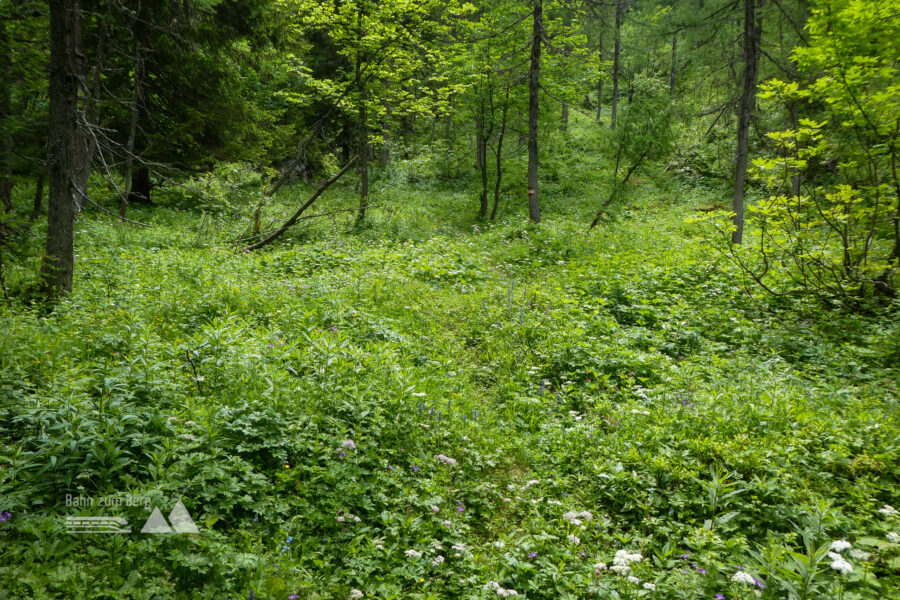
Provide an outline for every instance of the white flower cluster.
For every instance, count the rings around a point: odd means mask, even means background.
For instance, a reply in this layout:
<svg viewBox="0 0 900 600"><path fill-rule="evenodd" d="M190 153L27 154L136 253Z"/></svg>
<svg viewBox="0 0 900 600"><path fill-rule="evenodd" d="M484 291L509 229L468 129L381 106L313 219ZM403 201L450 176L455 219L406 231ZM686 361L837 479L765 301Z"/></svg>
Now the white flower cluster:
<svg viewBox="0 0 900 600"><path fill-rule="evenodd" d="M443 454L439 454L435 457L441 462L448 465L456 465L457 461L454 459Z"/></svg>
<svg viewBox="0 0 900 600"><path fill-rule="evenodd" d="M531 486L540 484L540 481L538 480L530 480L526 482L525 485L526 488L531 487Z"/></svg>
<svg viewBox="0 0 900 600"><path fill-rule="evenodd" d="M436 505L431 505L430 508L431 511L435 513L436 513L440 512L440 508Z"/></svg>
<svg viewBox="0 0 900 600"><path fill-rule="evenodd" d="M895 532L889 532L886 534L886 538L889 542L894 543L900 543L900 534L899 534Z"/></svg>
<svg viewBox="0 0 900 600"><path fill-rule="evenodd" d="M348 512L344 513L342 512L336 516L336 522L340 523L347 522L357 522L355 523L361 522L361 518Z"/></svg>
<svg viewBox="0 0 900 600"><path fill-rule="evenodd" d="M832 560L830 567L839 573L844 574L851 573L853 569L852 565L842 556L835 552L829 552L828 555Z"/></svg>
<svg viewBox="0 0 900 600"><path fill-rule="evenodd" d="M632 563L640 562L643 558L641 554L637 553L631 553L626 550L622 549L615 554L613 561L613 565L610 569L618 575L623 576L630 572Z"/></svg>
<svg viewBox="0 0 900 600"><path fill-rule="evenodd" d="M352 589L349 595L350 600L357 600L363 597L364 593L361 591L357 589Z"/></svg>
<svg viewBox="0 0 900 600"><path fill-rule="evenodd" d="M405 551L405 555L408 557L415 558L420 558L422 555L422 553L417 551L413 549L409 549Z"/></svg>
<svg viewBox="0 0 900 600"><path fill-rule="evenodd" d="M657 586L653 583L647 582L643 584L643 588L648 590L651 591L655 591Z"/></svg>
<svg viewBox="0 0 900 600"><path fill-rule="evenodd" d="M442 521L441 525L448 528L452 526L452 522L449 520L445 520L443 521Z"/></svg>
<svg viewBox="0 0 900 600"><path fill-rule="evenodd" d="M466 547L464 545L460 544L452 544L452 549L457 552L464 552L466 551Z"/></svg>
<svg viewBox="0 0 900 600"><path fill-rule="evenodd" d="M736 583L740 584L751 585L755 585L755 579L748 573L739 570L732 575L731 580Z"/></svg>
<svg viewBox="0 0 900 600"><path fill-rule="evenodd" d="M571 543L575 545L579 545L581 541L578 537L573 534L571 534L567 536L567 540Z"/></svg>
<svg viewBox="0 0 900 600"><path fill-rule="evenodd" d="M839 573L846 574L853 572L853 567L840 553L852 548L852 544L845 540L835 540L830 545L831 551L827 554L831 560L830 567Z"/></svg>
<svg viewBox="0 0 900 600"><path fill-rule="evenodd" d="M608 570L607 569L607 565L605 563L599 562L598 563L594 563L593 567L595 571L599 572Z"/></svg>
<svg viewBox="0 0 900 600"><path fill-rule="evenodd" d="M439 555L432 560L432 564L434 567L438 567L443 563L445 559L443 556Z"/></svg>
<svg viewBox="0 0 900 600"><path fill-rule="evenodd" d="M589 522L593 520L593 515L588 511L570 511L563 514L563 519L575 526L582 526L584 522Z"/></svg>
<svg viewBox="0 0 900 600"><path fill-rule="evenodd" d="M518 594L515 590L511 589L506 589L500 586L498 582L494 581L490 581L485 584L484 589L490 591L494 591L498 596L505 597L514 596L518 596Z"/></svg>
<svg viewBox="0 0 900 600"><path fill-rule="evenodd" d="M636 585L640 583L640 579L638 577L634 576L628 576L627 579L630 583L632 583Z"/></svg>
<svg viewBox="0 0 900 600"><path fill-rule="evenodd" d="M345 449L351 450L355 450L356 446L355 442L351 439L346 439L341 443L341 447Z"/></svg>
<svg viewBox="0 0 900 600"><path fill-rule="evenodd" d="M900 514L900 511L891 506L886 504L881 508L877 511L887 517L895 516Z"/></svg>
<svg viewBox="0 0 900 600"><path fill-rule="evenodd" d="M852 544L845 540L836 540L831 543L830 548L833 551L839 553L852 548Z"/></svg>

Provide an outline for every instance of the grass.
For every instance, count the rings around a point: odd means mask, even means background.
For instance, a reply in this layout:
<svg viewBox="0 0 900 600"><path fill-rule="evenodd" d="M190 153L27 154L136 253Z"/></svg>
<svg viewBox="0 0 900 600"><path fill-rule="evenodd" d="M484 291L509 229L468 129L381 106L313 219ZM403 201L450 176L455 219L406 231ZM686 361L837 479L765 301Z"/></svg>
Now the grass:
<svg viewBox="0 0 900 600"><path fill-rule="evenodd" d="M693 206L715 202L717 191L645 180L613 220L589 233L585 226L602 190L576 197L550 178L543 225L527 227L511 207L495 225L474 221L472 193L436 186L377 186L368 226L351 229L352 212L310 222L264 251L239 255L229 244L247 223L224 208L203 213L167 207L133 212L152 229L121 228L94 214L78 221L77 289L49 315L18 305L0 308L0 464L0 508L11 514L0 526L1 598L349 598L356 589L373 598L489 598L509 589L531 598L888 598L900 595L899 516L882 507L898 503L898 370L900 327L895 317L824 312L809 303L773 301L752 291L707 245L699 227L685 222ZM202 532L198 535L140 535L146 507L66 507L66 497L141 497L167 514L181 498ZM127 535L68 535L63 516L121 514L134 533ZM606 569L623 548L644 558L630 567L637 584ZM843 575L831 567L830 543L843 538L854 546L841 554L854 570ZM303 194L290 190L265 212L275 223ZM352 204L352 188L338 188L319 211ZM22 263L9 279L22 279L33 265ZM750 584L734 580L737 571L751 574Z"/></svg>

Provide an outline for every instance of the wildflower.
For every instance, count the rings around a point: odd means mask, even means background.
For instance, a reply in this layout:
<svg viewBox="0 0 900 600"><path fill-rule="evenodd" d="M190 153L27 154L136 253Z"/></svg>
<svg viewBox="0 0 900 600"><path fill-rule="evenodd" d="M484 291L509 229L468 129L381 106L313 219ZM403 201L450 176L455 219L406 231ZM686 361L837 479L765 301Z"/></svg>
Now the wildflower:
<svg viewBox="0 0 900 600"><path fill-rule="evenodd" d="M528 556L530 558L535 558L537 557L537 553L535 552L530 552Z"/></svg>
<svg viewBox="0 0 900 600"><path fill-rule="evenodd" d="M836 540L831 543L830 547L832 551L838 552L842 552L848 549L852 548L852 544L845 540Z"/></svg>
<svg viewBox="0 0 900 600"><path fill-rule="evenodd" d="M631 583L632 583L636 585L640 583L640 579L635 576L630 576L626 579Z"/></svg>
<svg viewBox="0 0 900 600"><path fill-rule="evenodd" d="M571 543L575 545L581 544L580 543L580 538L579 538L573 534L571 534L567 536L567 540Z"/></svg>
<svg viewBox="0 0 900 600"><path fill-rule="evenodd" d="M456 460L443 454L439 454L435 457L443 463L451 466L457 464Z"/></svg>
<svg viewBox="0 0 900 600"><path fill-rule="evenodd" d="M190 426L192 427L197 425L195 421L191 420L185 421L185 426Z"/></svg>
<svg viewBox="0 0 900 600"><path fill-rule="evenodd" d="M349 450L355 450L356 446L355 442L351 439L345 439L341 444L342 447Z"/></svg>
<svg viewBox="0 0 900 600"><path fill-rule="evenodd" d="M531 486L540 484L540 481L538 480L530 480L525 483L525 487L531 487Z"/></svg>
<svg viewBox="0 0 900 600"><path fill-rule="evenodd" d="M436 505L431 505L430 508L432 512L436 513L440 511L440 508Z"/></svg>
<svg viewBox="0 0 900 600"><path fill-rule="evenodd" d="M885 504L882 508L878 509L878 512L888 517L893 516L900 514L900 511L889 505Z"/></svg>
<svg viewBox="0 0 900 600"><path fill-rule="evenodd" d="M750 585L755 585L754 577L743 571L737 571L733 576L732 574L731 580L736 583Z"/></svg>
<svg viewBox="0 0 900 600"><path fill-rule="evenodd" d="M442 521L441 525L448 528L452 526L452 522L448 520L443 520L445 521Z"/></svg>
<svg viewBox="0 0 900 600"><path fill-rule="evenodd" d="M838 554L837 558L831 557L835 559L830 563L830 567L834 570L841 574L845 574L853 572L853 568L851 564Z"/></svg>
<svg viewBox="0 0 900 600"><path fill-rule="evenodd" d="M607 570L607 566L605 563L599 562L598 563L594 563L593 567L594 569L598 574L603 571Z"/></svg>
<svg viewBox="0 0 900 600"><path fill-rule="evenodd" d="M339 458L344 458L346 455L346 453L342 451L342 452L339 453Z"/></svg>
<svg viewBox="0 0 900 600"><path fill-rule="evenodd" d="M295 594L292 594L288 596L288 600L295 600L299 599L299 595Z"/></svg>
<svg viewBox="0 0 900 600"><path fill-rule="evenodd" d="M349 595L350 600L357 600L363 597L364 593L361 591L357 589L352 589Z"/></svg>
<svg viewBox="0 0 900 600"><path fill-rule="evenodd" d="M410 549L405 551L405 556L415 558L419 558L423 555L419 552L413 549Z"/></svg>
<svg viewBox="0 0 900 600"><path fill-rule="evenodd" d="M563 519L576 526L581 526L585 522L589 522L593 520L593 515L588 511L570 511L563 514Z"/></svg>
<svg viewBox="0 0 900 600"><path fill-rule="evenodd" d="M502 548L506 545L505 544L502 540L498 540L494 542L493 545L498 548Z"/></svg>
<svg viewBox="0 0 900 600"><path fill-rule="evenodd" d="M422 392L415 392L411 394L414 397L425 397L426 395L426 393Z"/></svg>
<svg viewBox="0 0 900 600"><path fill-rule="evenodd" d="M718 593L714 596L715 600L725 600L725 596L723 594L719 593Z"/></svg>
<svg viewBox="0 0 900 600"><path fill-rule="evenodd" d="M705 569L701 568L697 568L697 570L698 574L705 575L707 571Z"/></svg>
<svg viewBox="0 0 900 600"><path fill-rule="evenodd" d="M194 442L198 441L197 437L191 434L187 433L182 433L179 437L186 440Z"/></svg>
<svg viewBox="0 0 900 600"><path fill-rule="evenodd" d="M864 561L869 559L870 555L869 553L859 549L852 549L850 552L850 556L855 559Z"/></svg>
<svg viewBox="0 0 900 600"><path fill-rule="evenodd" d="M438 555L433 559L432 564L435 567L439 567L445 560L444 556Z"/></svg>
<svg viewBox="0 0 900 600"><path fill-rule="evenodd" d="M657 586L653 583L647 582L645 583L644 583L642 587L650 591L655 591Z"/></svg>
<svg viewBox="0 0 900 600"><path fill-rule="evenodd" d="M460 544L454 544L453 546L452 544L452 549L457 552L462 552L466 551L466 549L464 545Z"/></svg>
<svg viewBox="0 0 900 600"><path fill-rule="evenodd" d="M899 534L895 532L889 532L886 534L886 538L889 542L894 543L900 543L900 534Z"/></svg>
<svg viewBox="0 0 900 600"><path fill-rule="evenodd" d="M498 582L491 580L493 581L489 581L484 585L483 589L489 591L496 590L500 589L500 586Z"/></svg>
<svg viewBox="0 0 900 600"><path fill-rule="evenodd" d="M618 575L623 576L627 574L630 570L630 566L626 565L617 565L615 564L609 568Z"/></svg>
<svg viewBox="0 0 900 600"><path fill-rule="evenodd" d="M0 512L0 522L4 522L8 521L11 517L12 513L8 511L2 511L4 512Z"/></svg>
<svg viewBox="0 0 900 600"><path fill-rule="evenodd" d="M412 469L414 472L418 472L419 471L419 467L417 466L413 466Z"/></svg>
<svg viewBox="0 0 900 600"><path fill-rule="evenodd" d="M384 545L381 543L377 543L375 546L376 550L383 551L384 549Z"/></svg>
<svg viewBox="0 0 900 600"><path fill-rule="evenodd" d="M505 589L501 588L496 591L497 595L503 597L518 596L517 590L509 589Z"/></svg>

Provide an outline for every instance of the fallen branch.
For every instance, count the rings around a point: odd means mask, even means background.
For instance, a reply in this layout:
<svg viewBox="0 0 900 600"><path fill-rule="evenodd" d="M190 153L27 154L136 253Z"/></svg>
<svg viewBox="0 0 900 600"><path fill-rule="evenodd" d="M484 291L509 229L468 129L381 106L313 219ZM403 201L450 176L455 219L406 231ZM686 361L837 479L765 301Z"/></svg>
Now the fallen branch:
<svg viewBox="0 0 900 600"><path fill-rule="evenodd" d="M311 219L329 216L336 214L347 212L358 212L359 208L357 207L350 208L340 209L323 213L319 213L302 216L296 220L301 221ZM269 235L273 232L271 230L258 234L249 236L236 240L232 243L236 244L240 242L245 242L257 238ZM367 209L379 208L381 205L368 205Z"/></svg>
<svg viewBox="0 0 900 600"><path fill-rule="evenodd" d="M328 188L342 177L358 159L358 156L354 156L350 160L338 173L322 185L281 227L262 240L243 248L242 252L247 252L258 249L270 243L279 237L295 223L299 220L303 212L317 200Z"/></svg>

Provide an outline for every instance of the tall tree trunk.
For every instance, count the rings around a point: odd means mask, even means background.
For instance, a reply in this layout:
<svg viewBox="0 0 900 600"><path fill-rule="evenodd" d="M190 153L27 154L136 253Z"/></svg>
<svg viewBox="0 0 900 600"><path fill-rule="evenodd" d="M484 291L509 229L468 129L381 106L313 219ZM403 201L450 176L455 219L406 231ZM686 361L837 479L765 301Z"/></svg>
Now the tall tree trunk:
<svg viewBox="0 0 900 600"><path fill-rule="evenodd" d="M385 111L385 115L382 124L382 144L380 154L380 165L383 167L388 165L390 161L390 107L388 106Z"/></svg>
<svg viewBox="0 0 900 600"><path fill-rule="evenodd" d="M597 90L597 114L596 119L599 124L601 122L602 112L602 98L603 84L602 77L598 77Z"/></svg>
<svg viewBox="0 0 900 600"><path fill-rule="evenodd" d="M119 209L120 223L124 223L127 211L128 199L132 192L133 180L134 155L135 141L141 98L142 65L141 50L139 43L135 42L133 62L133 95L130 110L130 118L128 135L125 146L126 158L123 193L120 199L120 205Z"/></svg>
<svg viewBox="0 0 900 600"><path fill-rule="evenodd" d="M476 118L476 160L481 179L481 186L479 210L478 216L483 219L487 217L488 203L488 183L487 160L486 152L487 150L487 143L484 132L484 122L485 102L482 94L479 107L480 112Z"/></svg>
<svg viewBox="0 0 900 600"><path fill-rule="evenodd" d="M152 204L151 195L153 185L149 168L144 164L140 162L133 166L132 173L133 173L130 193L126 198L127 205L144 204Z"/></svg>
<svg viewBox="0 0 900 600"><path fill-rule="evenodd" d="M677 64L677 32L673 34L671 46L671 63L669 83L670 93L670 97L675 97L676 86Z"/></svg>
<svg viewBox="0 0 900 600"><path fill-rule="evenodd" d="M744 0L745 16L744 20L743 51L744 69L742 79L742 94L739 109L737 138L735 183L732 209L735 214L733 221L735 228L732 234L732 244L742 244L744 220L744 196L749 150L749 129L755 98L759 50L762 26L761 22L757 23L756 8L756 0Z"/></svg>
<svg viewBox="0 0 900 600"><path fill-rule="evenodd" d="M48 139L48 177L49 181L48 224L46 251L41 268L41 278L44 290L51 297L69 293L72 289L74 265L74 222L80 207L83 191L77 188L77 178L89 161L86 134L81 124L84 117L79 101L79 86L83 79L83 66L80 0L49 0L50 28L49 100L50 108Z"/></svg>
<svg viewBox="0 0 900 600"><path fill-rule="evenodd" d="M535 0L533 14L533 29L529 76L529 124L528 147L528 177L529 213L531 221L535 223L540 223L540 211L538 189L538 128L539 108L540 64L543 30L542 0Z"/></svg>
<svg viewBox="0 0 900 600"><path fill-rule="evenodd" d="M494 192L494 200L490 216L490 220L494 220L498 211L502 176L502 147L505 134L509 104L509 96L510 88L506 87L504 101L501 115L500 130L499 128L496 150L496 168Z"/></svg>
<svg viewBox="0 0 900 600"><path fill-rule="evenodd" d="M611 109L611 127L615 129L618 109L619 79L620 63L620 38L622 17L624 10L624 0L616 0L615 23L615 33L612 81L613 88L612 92Z"/></svg>
<svg viewBox="0 0 900 600"><path fill-rule="evenodd" d="M358 141L360 201L356 222L358 224L365 220L368 204L369 183L368 178L368 160L369 156L368 139L367 102L365 84L361 74L362 58L361 54L357 51L356 64L356 83L358 94Z"/></svg>
<svg viewBox="0 0 900 600"><path fill-rule="evenodd" d="M29 222L31 223L37 220L41 213L43 201L43 194L46 177L46 170L44 167L40 172L36 181L36 185L31 214L29 216Z"/></svg>
<svg viewBox="0 0 900 600"><path fill-rule="evenodd" d="M6 212L12 211L12 192L13 188L12 161L13 140L12 138L11 91L10 71L11 63L10 48L6 21L0 24L0 204Z"/></svg>

